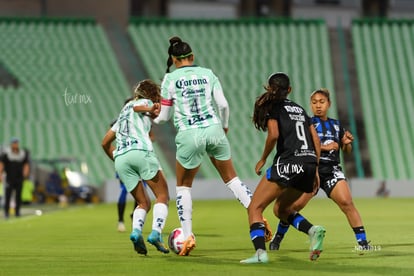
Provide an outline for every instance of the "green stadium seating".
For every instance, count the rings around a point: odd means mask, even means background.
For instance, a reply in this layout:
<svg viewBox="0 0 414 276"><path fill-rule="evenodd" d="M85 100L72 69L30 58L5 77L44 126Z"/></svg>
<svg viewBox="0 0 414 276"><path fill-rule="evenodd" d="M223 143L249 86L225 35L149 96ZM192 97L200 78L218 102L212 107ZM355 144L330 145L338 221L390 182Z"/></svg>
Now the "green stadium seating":
<svg viewBox="0 0 414 276"><path fill-rule="evenodd" d="M33 159L41 159L67 157L74 157L87 163L91 182L99 186L105 179L114 178L114 165L105 155L100 146L101 139L109 127L110 122L117 116L125 99L130 95L131 89L128 85L102 28L92 20L72 19L32 19L0 18L0 60L18 79L20 84L18 88L0 86L0 112L2 120L2 130L0 134L0 144L8 143L11 136L21 137L22 145L30 150ZM162 165L167 176L173 177L171 170L167 164ZM160 159L164 160L161 150L156 150L161 154Z"/></svg>
<svg viewBox="0 0 414 276"><path fill-rule="evenodd" d="M190 20L136 19L131 21L128 30L133 42L150 78L157 80L161 80L166 69L167 51L169 45L168 40L171 36L177 35L190 44L195 55L195 63L212 69L220 79L226 96L230 105L230 125L228 137L232 146L233 156L233 161L239 175L242 179L257 179L254 170L255 165L261 154L266 134L257 132L251 122L251 117L255 98L264 92L263 86L272 72L284 71L291 77L293 92L290 98L301 104L310 112L309 103L310 93L317 88L326 87L334 93L334 87L327 27L323 21L316 20ZM217 178L218 174L207 160L201 167L201 174L207 178ZM330 116L337 117L335 97L334 96Z"/></svg>
<svg viewBox="0 0 414 276"><path fill-rule="evenodd" d="M412 75L414 68L414 56L412 50L414 46L414 21L410 20L355 20L352 25L352 33L363 109L363 113L366 129L366 136L368 141L373 177L379 179L414 179L413 167L414 161L414 130L412 126L412 111L414 104L414 98L413 94L414 82Z"/></svg>

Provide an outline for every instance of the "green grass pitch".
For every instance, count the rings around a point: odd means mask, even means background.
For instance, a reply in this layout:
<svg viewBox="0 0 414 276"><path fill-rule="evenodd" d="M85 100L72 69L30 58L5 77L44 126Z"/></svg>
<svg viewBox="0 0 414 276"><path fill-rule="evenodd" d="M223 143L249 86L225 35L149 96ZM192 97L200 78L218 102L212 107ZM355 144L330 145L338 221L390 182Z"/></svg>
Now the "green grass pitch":
<svg viewBox="0 0 414 276"><path fill-rule="evenodd" d="M61 210L45 211L42 216L31 215L0 221L0 275L189 275L301 275L414 275L414 231L413 212L414 198L389 198L387 199L354 199L355 203L361 214L370 240L377 250L361 256L355 252L355 240L354 235L344 216L336 205L328 199L313 199L301 213L313 223L324 225L327 231L322 256L315 262L308 261L308 237L291 227L283 242L279 251L269 251L270 263L258 265L242 265L239 261L252 255L254 251L249 235L246 210L235 200L203 201L195 201L193 205L193 229L196 236L197 246L190 256L180 257L173 253L164 255L148 244L148 256L135 254L129 239L131 201L127 206L126 219L128 231L124 233L117 233L116 228L117 213L115 204L102 204L73 207ZM169 215L164 234L165 242L170 231L179 225L174 201L170 201ZM269 207L264 214L275 229L276 219ZM153 214L149 212L144 230L145 237L149 234Z"/></svg>

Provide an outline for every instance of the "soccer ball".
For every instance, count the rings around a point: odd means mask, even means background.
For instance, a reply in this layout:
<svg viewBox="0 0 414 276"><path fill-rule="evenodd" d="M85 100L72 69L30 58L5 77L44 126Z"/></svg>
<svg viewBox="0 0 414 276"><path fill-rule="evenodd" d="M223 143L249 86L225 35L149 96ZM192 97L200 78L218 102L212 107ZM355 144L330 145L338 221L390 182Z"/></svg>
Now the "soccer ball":
<svg viewBox="0 0 414 276"><path fill-rule="evenodd" d="M185 239L184 235L183 230L182 228L176 228L170 232L168 239L168 245L171 250L177 254L180 252L184 243ZM192 235L195 240L195 237L193 233L192 234Z"/></svg>

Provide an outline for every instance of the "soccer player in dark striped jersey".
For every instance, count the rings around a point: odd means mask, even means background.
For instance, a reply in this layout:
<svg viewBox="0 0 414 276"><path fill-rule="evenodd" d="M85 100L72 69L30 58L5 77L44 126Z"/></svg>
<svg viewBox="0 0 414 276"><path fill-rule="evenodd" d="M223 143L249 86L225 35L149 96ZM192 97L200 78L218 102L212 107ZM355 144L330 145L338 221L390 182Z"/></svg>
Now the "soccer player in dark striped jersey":
<svg viewBox="0 0 414 276"><path fill-rule="evenodd" d="M314 185L318 185L317 165L320 153L320 145L318 136L305 110L299 105L287 98L291 90L289 77L283 73L275 73L269 77L265 92L255 102L253 117L253 123L258 130L267 131L267 137L262 155L255 168L256 173L260 175L267 158L277 144L277 152L272 164L260 181L254 193L248 209L250 232L250 236L256 252L252 257L241 261L241 263L264 263L268 262L264 236L265 228L262 213L269 204L275 201L273 209L275 215L281 219L290 223L296 228L310 237L310 260L317 260L322 250L323 239L325 235L325 227L313 225L301 215L292 208L293 203L305 193L312 193Z"/></svg>
<svg viewBox="0 0 414 276"><path fill-rule="evenodd" d="M314 115L312 122L319 136L321 145L321 154L318 171L320 178L320 186L324 191L328 197L334 201L344 213L355 234L356 239L358 243L358 252L361 253L370 249L360 214L354 205L349 187L344 174L340 165L340 150L349 154L352 150L353 135L348 131L343 128L339 120L333 119L327 116L328 110L331 104L329 91L326 89L318 89L313 92L310 98L312 111ZM269 250L278 250L285 233L286 233L290 224L280 221L277 228L277 232L269 245ZM299 199L295 204L295 209L298 210L302 209L317 191L313 194L306 194Z"/></svg>

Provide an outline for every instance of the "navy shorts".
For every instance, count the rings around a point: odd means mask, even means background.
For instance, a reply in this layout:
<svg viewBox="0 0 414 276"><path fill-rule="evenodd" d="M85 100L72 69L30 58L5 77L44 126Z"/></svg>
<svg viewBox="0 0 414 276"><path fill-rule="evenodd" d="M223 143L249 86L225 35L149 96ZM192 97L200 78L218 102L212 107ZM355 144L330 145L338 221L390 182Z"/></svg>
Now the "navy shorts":
<svg viewBox="0 0 414 276"><path fill-rule="evenodd" d="M286 188L290 187L302 191L306 193L311 193L313 190L313 186L316 173L316 163L302 163L296 160L280 160L280 158L267 170L267 174L266 176L269 181L275 182L279 185Z"/></svg>
<svg viewBox="0 0 414 276"><path fill-rule="evenodd" d="M326 165L320 164L319 171L318 169L320 180L320 188L323 189L327 196L330 197L330 194L336 185L340 180L346 180L346 178L344 174L340 165Z"/></svg>

